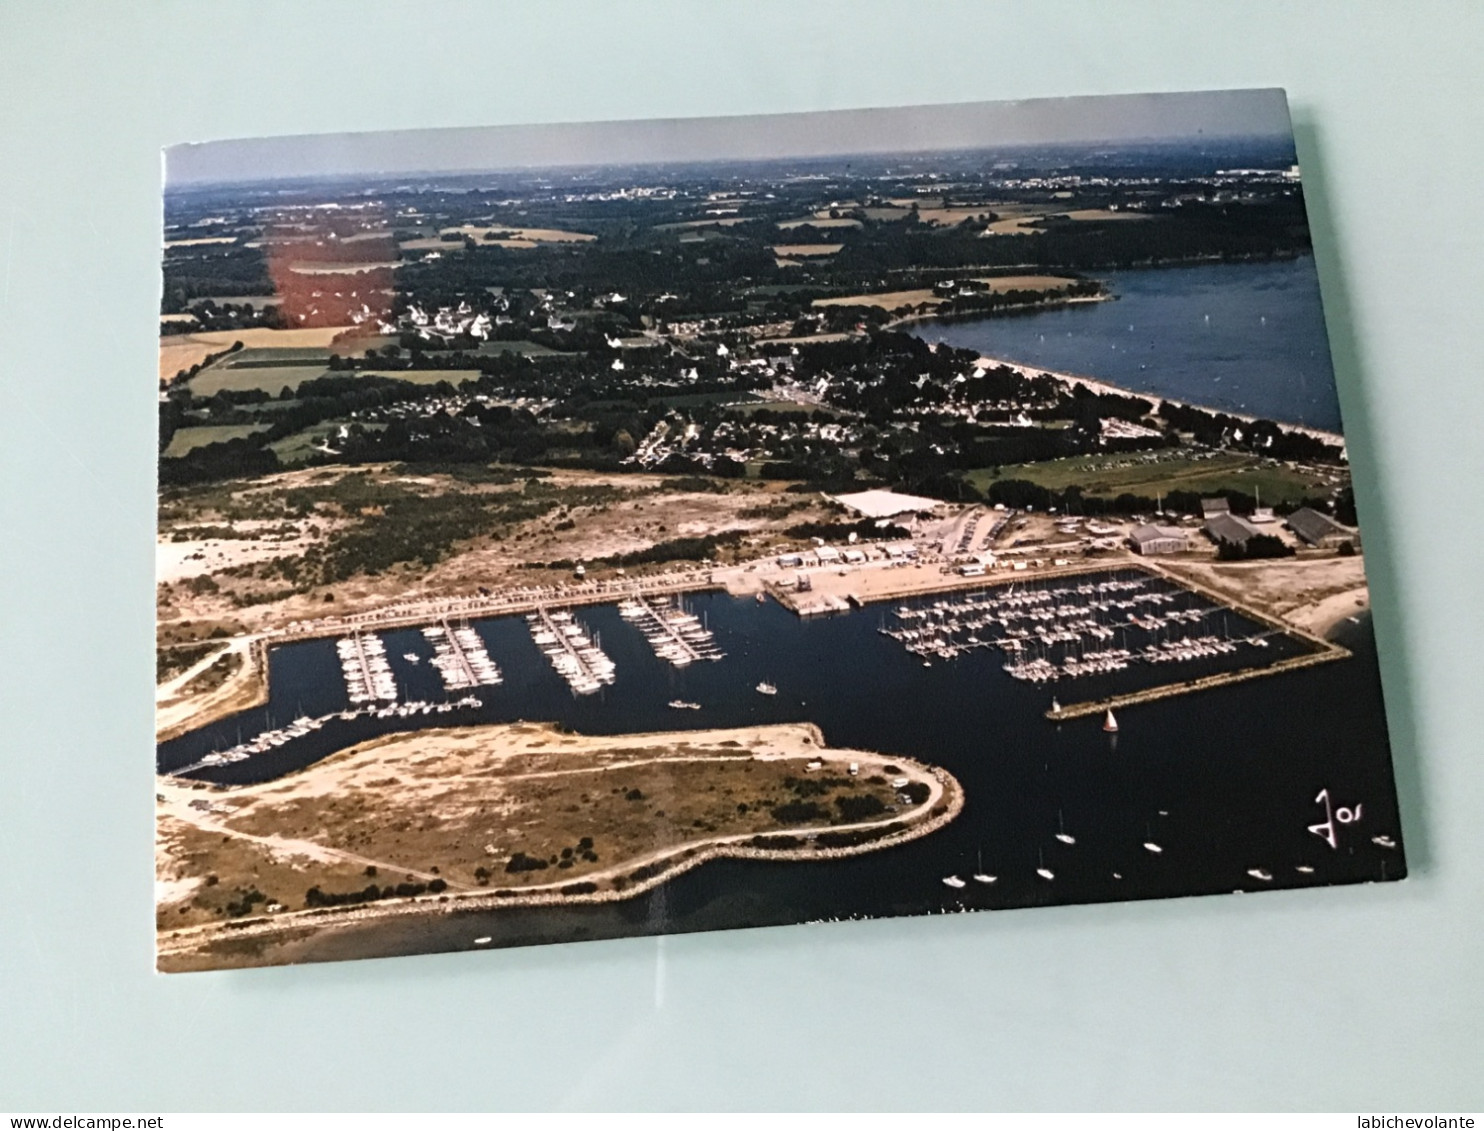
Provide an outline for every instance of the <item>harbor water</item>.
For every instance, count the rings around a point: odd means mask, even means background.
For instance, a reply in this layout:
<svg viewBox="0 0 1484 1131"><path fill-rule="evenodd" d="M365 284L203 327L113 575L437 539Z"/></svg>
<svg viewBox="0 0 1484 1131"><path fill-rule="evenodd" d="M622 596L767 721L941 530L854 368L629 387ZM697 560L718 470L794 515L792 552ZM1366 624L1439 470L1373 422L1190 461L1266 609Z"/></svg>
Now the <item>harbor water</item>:
<svg viewBox="0 0 1484 1131"><path fill-rule="evenodd" d="M277 962L471 948L484 935L503 945L847 918L1129 899L1392 879L1404 871L1373 638L1366 618L1341 625L1351 658L1122 710L1117 734L1104 733L1097 717L1054 724L1044 717L1053 693L1064 703L1276 660L1297 646L1285 640L1157 669L1152 665L1044 685L1010 677L1002 653L985 647L925 662L887 634L898 605L873 606L821 619L801 619L777 605L713 593L691 596L686 603L711 631L723 659L677 667L665 661L616 605L576 609L574 615L614 664L614 680L593 694L577 695L539 650L524 616L475 621L473 627L502 677L500 684L446 692L431 662L432 646L418 628L381 633L400 701L464 702L442 714L340 717L242 761L195 770L189 776L221 783L271 780L376 734L422 727L544 719L585 734L697 729L790 721L815 722L831 745L912 757L947 768L964 786L967 806L953 823L921 840L847 859L810 862L711 861L633 900L603 905L488 911L360 923L294 943ZM189 733L158 748L158 768L169 773L300 716L333 716L350 706L333 639L291 643L271 650L269 704ZM1363 806L1364 820L1338 827L1335 848L1308 827L1324 819L1321 789L1339 806ZM1259 628L1227 612L1221 636L1241 639ZM758 694L762 681L777 686L776 696ZM699 704L699 709L672 709L676 700Z"/></svg>
<svg viewBox="0 0 1484 1131"><path fill-rule="evenodd" d="M1102 380L1134 391L1156 394L1193 404L1337 432L1341 424L1316 270L1311 255L1290 260L1222 263L1096 272L1115 298L1111 301L1078 304L1025 314L916 324L910 328L920 337L998 358Z"/></svg>

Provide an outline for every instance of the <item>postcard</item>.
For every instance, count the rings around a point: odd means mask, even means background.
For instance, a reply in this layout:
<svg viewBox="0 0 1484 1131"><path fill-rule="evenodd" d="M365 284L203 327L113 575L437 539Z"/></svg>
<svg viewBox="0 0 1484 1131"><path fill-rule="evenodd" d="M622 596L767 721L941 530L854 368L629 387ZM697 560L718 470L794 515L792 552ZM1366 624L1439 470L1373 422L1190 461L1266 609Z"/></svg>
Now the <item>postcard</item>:
<svg viewBox="0 0 1484 1131"><path fill-rule="evenodd" d="M166 151L160 327L157 585L157 955L161 971L190 971L695 931L1392 881L1406 873L1358 521L1289 113L1281 90L982 103L809 114L217 141Z"/></svg>

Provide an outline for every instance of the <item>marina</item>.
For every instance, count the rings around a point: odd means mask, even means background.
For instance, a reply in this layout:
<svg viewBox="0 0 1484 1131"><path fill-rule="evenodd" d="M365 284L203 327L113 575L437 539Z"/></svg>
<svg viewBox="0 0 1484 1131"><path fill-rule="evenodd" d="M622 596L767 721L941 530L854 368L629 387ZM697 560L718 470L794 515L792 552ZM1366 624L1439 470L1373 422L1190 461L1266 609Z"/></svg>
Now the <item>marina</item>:
<svg viewBox="0 0 1484 1131"><path fill-rule="evenodd" d="M1160 576L1093 576L964 592L894 608L894 623L879 630L929 665L933 659L950 660L977 649L997 650L1003 657L1003 670L1014 679L1040 684L1122 672L1137 664L1172 665L1229 656L1248 647L1268 649L1273 631L1254 631L1245 619ZM1242 625L1233 635L1232 619ZM1211 630L1220 615L1220 632Z"/></svg>
<svg viewBox="0 0 1484 1131"><path fill-rule="evenodd" d="M278 646L268 651L269 703L161 745L159 770L200 783L270 781L358 743L400 731L546 718L584 734L651 732L776 720L809 719L840 747L900 754L943 765L964 784L969 803L961 816L936 834L882 855L796 866L758 861L713 861L664 884L670 912L681 923L786 922L847 914L1033 905L1374 878L1397 851L1371 837L1399 842L1380 786L1355 777L1353 751L1378 733L1351 689L1365 667L1337 663L1291 670L1283 679L1243 683L1240 698L1168 697L1117 710L1118 734L1104 731L1106 708L1076 725L1047 726L1048 688L1005 671L1007 652L973 647L930 667L879 628L938 625L940 615L896 617L899 607L925 609L940 599L974 604L960 618L982 611L982 598L1015 598L1006 610L1029 613L1067 602L1126 601L1141 593L1174 591L1173 584L1139 570L1105 571L1030 583L1018 580L803 620L774 602L702 593L688 600L726 659L677 667L661 657L614 601L573 614L563 608L470 623L504 678L499 687L449 694L427 654L421 627L381 633L392 681L404 700L350 703L337 641L318 637ZM1280 633L1266 650L1252 647L1177 664L1131 663L1126 670L1066 677L1055 688L1125 696L1168 687L1171 668L1225 679L1228 665L1293 656L1303 649ZM1334 781L1367 802L1368 827L1352 855L1335 853L1306 830L1307 809L1285 824L1271 816L1287 797L1311 798L1313 780ZM611 657L606 694L578 693L568 675L586 647ZM1193 593L1094 613L1105 626L1114 614L1143 618L1216 604ZM1233 638L1269 629L1220 611L1161 627L1167 633L1218 634L1225 614ZM563 910L596 934L623 932L625 909ZM482 914L472 935L506 938L537 911ZM1372 648L1366 621L1341 642ZM1206 756L1185 757L1193 727L1201 733ZM1050 628L1056 621L1012 616L1012 624ZM1096 590L1103 582L1142 579L1146 585ZM727 910L735 892L747 892L745 913ZM1275 877L1268 883L1246 873L1259 865ZM1308 705L1301 714L1281 710L1296 700ZM1073 593L1047 599L1044 591L1068 587ZM407 946L423 947L428 925ZM993 624L973 634L990 640Z"/></svg>
<svg viewBox="0 0 1484 1131"><path fill-rule="evenodd" d="M398 698L396 685L387 658L385 646L379 636L357 632L336 641L336 649L339 656L349 701L354 705L378 701L394 701Z"/></svg>
<svg viewBox="0 0 1484 1131"><path fill-rule="evenodd" d="M557 672L567 681L573 692L579 695L589 695L614 682L617 667L602 649L601 643L595 636L591 636L570 610L548 610L543 606L526 616L533 640Z"/></svg>
<svg viewBox="0 0 1484 1131"><path fill-rule="evenodd" d="M451 625L445 617L439 625L423 627L422 634L434 647L433 666L439 671L445 690L459 690L480 686L492 686L502 683L502 676L498 667L490 658L482 641L475 630L466 623L458 626ZM409 653L409 662L417 662Z"/></svg>
<svg viewBox="0 0 1484 1131"><path fill-rule="evenodd" d="M337 720L347 722L360 718L408 720L417 717L446 715L462 709L482 707L482 701L473 695L456 701L413 701L352 709L319 716L300 716L286 726L262 731L250 740L239 742L233 746L206 754L197 761L173 770L172 776L186 777L201 770L243 762L258 754L264 754L291 741L308 735Z"/></svg>
<svg viewBox="0 0 1484 1131"><path fill-rule="evenodd" d="M650 598L637 594L619 603L620 615L637 626L650 644L656 656L676 667L683 667L696 661L719 661L726 655L716 646L714 636L698 617L686 611L676 598Z"/></svg>

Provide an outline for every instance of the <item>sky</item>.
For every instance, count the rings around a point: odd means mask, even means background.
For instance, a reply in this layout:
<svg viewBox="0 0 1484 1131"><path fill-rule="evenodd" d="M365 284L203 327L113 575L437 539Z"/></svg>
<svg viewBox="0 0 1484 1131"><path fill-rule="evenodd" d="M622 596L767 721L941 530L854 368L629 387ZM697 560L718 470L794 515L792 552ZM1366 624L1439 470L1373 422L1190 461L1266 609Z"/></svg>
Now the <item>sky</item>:
<svg viewBox="0 0 1484 1131"><path fill-rule="evenodd" d="M1286 137L1292 132L1283 90L1254 90L1080 97L771 115L308 135L181 144L166 149L166 182L169 187L306 177L497 171L614 164L656 164L938 151L1041 144L1104 143L1208 137Z"/></svg>

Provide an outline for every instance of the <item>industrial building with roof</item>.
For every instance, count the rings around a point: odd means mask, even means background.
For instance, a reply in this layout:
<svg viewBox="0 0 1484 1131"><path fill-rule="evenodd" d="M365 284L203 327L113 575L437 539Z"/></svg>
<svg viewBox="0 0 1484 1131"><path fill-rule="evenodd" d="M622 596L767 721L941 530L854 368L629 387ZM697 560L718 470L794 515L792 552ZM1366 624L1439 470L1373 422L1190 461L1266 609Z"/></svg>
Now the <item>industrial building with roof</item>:
<svg viewBox="0 0 1484 1131"><path fill-rule="evenodd" d="M887 490L873 489L861 492L826 497L867 518L882 519L904 514L915 514L929 512L944 504L940 500L903 494Z"/></svg>
<svg viewBox="0 0 1484 1131"><path fill-rule="evenodd" d="M1347 542L1359 548L1359 531L1341 524L1329 516L1308 507L1303 507L1288 516L1286 524L1296 535L1311 546L1327 548L1336 548Z"/></svg>
<svg viewBox="0 0 1484 1131"><path fill-rule="evenodd" d="M1248 541L1255 535L1262 533L1257 527L1242 517L1229 513L1217 513L1205 523L1205 532L1216 544L1224 543L1240 548L1245 548Z"/></svg>
<svg viewBox="0 0 1484 1131"><path fill-rule="evenodd" d="M1128 539L1130 545L1138 554L1147 555L1181 553L1189 548L1187 532L1179 527L1154 524L1143 524L1133 528Z"/></svg>

